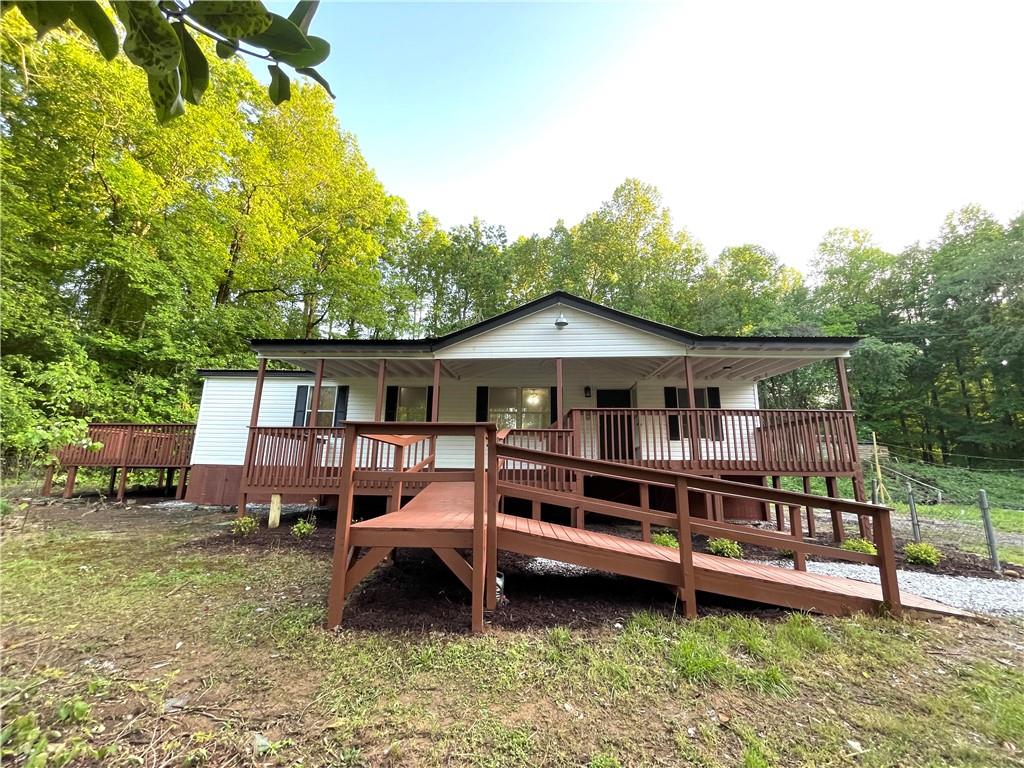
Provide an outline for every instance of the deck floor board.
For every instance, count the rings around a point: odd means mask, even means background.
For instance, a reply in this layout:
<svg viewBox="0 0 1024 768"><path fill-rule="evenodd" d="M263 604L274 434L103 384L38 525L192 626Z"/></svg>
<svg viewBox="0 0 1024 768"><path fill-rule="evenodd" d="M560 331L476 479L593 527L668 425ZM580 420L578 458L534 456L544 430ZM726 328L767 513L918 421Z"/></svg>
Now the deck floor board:
<svg viewBox="0 0 1024 768"><path fill-rule="evenodd" d="M838 603L848 599L860 604L883 602L880 587L876 584L740 560L734 560L704 553L693 553L693 561L697 589L701 591L718 591L740 597L762 595L765 603L813 605L814 596ZM625 569L626 561L655 563L663 569L666 563L678 563L678 549L530 518L498 513L495 517L499 532L498 549L517 550L502 546L502 531L521 537L529 537L554 543L568 557L586 551L614 564L614 558L621 558ZM400 510L353 524L354 529L373 531L467 532L473 530L473 484L468 482L434 482L429 485ZM963 612L937 602L904 592L900 596L905 607L933 613L957 615ZM794 599L790 600L780 589L789 592Z"/></svg>

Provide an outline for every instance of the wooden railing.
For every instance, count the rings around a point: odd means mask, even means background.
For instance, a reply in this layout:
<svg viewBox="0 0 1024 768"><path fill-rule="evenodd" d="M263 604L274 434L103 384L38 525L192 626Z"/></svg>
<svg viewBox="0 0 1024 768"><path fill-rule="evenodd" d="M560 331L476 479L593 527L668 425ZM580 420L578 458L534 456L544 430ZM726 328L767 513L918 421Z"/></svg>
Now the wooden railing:
<svg viewBox="0 0 1024 768"><path fill-rule="evenodd" d="M334 490L340 487L345 446L345 427L257 427L251 428L242 487L247 491L257 490L274 492ZM384 469L394 471L413 468L433 467L435 457L433 437L382 434L378 435L360 435L356 442L355 465L360 470Z"/></svg>
<svg viewBox="0 0 1024 768"><path fill-rule="evenodd" d="M56 457L63 467L72 467L182 468L189 466L195 429L195 424L153 424L105 423L89 425L87 438L78 443L66 446L57 452Z"/></svg>
<svg viewBox="0 0 1024 768"><path fill-rule="evenodd" d="M508 429L498 431L497 436L498 440L508 445L564 455L573 455L573 433L571 429ZM521 484L549 488L556 490L574 490L572 473L563 470L529 462L508 461L502 465L500 479Z"/></svg>
<svg viewBox="0 0 1024 768"><path fill-rule="evenodd" d="M575 453L581 457L657 468L703 471L747 471L765 474L801 473L830 475L855 473L858 467L853 411L709 409L657 409L623 408L619 409L575 409L569 413Z"/></svg>
<svg viewBox="0 0 1024 768"><path fill-rule="evenodd" d="M474 486L472 551L471 561L472 601L472 627L475 632L483 631L484 608L493 610L496 602L497 544L497 445L495 425L482 423L435 423L431 422L394 424L362 422L348 422L344 428L343 444L358 446L363 439L392 444L416 442L434 445L438 437L472 437L474 441L474 468L466 471L438 471L425 461L405 466L399 459L391 470L362 469L357 466L358 450L344 450L340 476L341 480L328 606L328 627L335 627L340 623L347 589L346 582L353 570L355 557L350 542L355 487L361 482L382 482L398 489L391 494L399 503L392 511L401 505L401 486L411 478L429 482L472 482Z"/></svg>
<svg viewBox="0 0 1024 768"><path fill-rule="evenodd" d="M901 608L889 509L866 503L813 495L627 464L551 454L499 443L497 447L499 466L498 493L505 498L520 498L570 508L574 527L584 528L587 512L640 522L644 541L650 541L650 526L657 525L677 529L679 537L683 590L688 583L686 573L692 574L691 535L698 534L735 540L792 554L795 570L806 570L806 555L813 555L877 566L879 570L883 600L895 614ZM500 466L508 462L526 462L572 473L579 476L600 476L635 482L641 487L641 506L586 497L578 491L565 492L502 480ZM690 516L688 495L690 491L715 496L750 500L784 506L789 509L790 532L763 530L721 521L707 520ZM801 524L801 508L826 509L840 516L845 513L871 519L876 555L856 552L805 540ZM652 508L647 503L652 485L674 489L676 514L671 514Z"/></svg>

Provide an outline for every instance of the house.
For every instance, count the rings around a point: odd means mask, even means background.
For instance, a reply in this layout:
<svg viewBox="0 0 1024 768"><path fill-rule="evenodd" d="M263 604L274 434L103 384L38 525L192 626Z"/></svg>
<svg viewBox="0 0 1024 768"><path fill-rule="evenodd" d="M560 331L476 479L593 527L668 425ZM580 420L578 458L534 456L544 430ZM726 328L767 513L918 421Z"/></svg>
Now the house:
<svg viewBox="0 0 1024 768"><path fill-rule="evenodd" d="M739 337L703 336L654 322L557 291L506 313L439 338L400 340L328 339L323 340L255 339L249 344L260 360L259 371L199 371L204 381L186 498L197 503L232 505L242 497L265 498L272 492L303 500L332 492L331 468L341 461L336 439L345 421L424 422L494 422L511 443L620 463L689 472L759 484L786 476L825 477L834 496L837 477L853 478L859 500L863 500L863 486L843 362L858 339L827 337ZM824 360L834 361L842 407L836 410L761 410L756 382ZM472 438L440 435L432 455L432 466L449 471L473 466ZM717 515L724 518L768 516L766 505L727 499ZM357 491L362 495L387 494L389 489L366 482ZM402 459L408 464L425 457L411 452ZM268 369L267 363L287 364L292 370ZM381 455L360 457L379 466Z"/></svg>
<svg viewBox="0 0 1024 768"><path fill-rule="evenodd" d="M473 630L483 631L486 611L495 609L499 552L552 559L664 584L675 592L685 616L695 615L698 591L804 610L840 614L886 607L944 615L952 608L899 592L889 509L866 502L844 361L857 342L855 338L702 336L625 313L558 291L495 317L439 338L408 340L251 340L260 362L256 371L202 370L203 392L197 425L92 425L92 447L68 446L58 456L70 472L64 495L73 492L75 466L106 466L121 471L120 498L128 469L146 467L179 472L179 493L188 476L186 498L196 503L234 505L242 515L251 501L316 500L337 505L327 624L338 626L350 591L399 547L430 548L470 591ZM757 381L823 361L835 365L839 409L760 409ZM791 554L793 570L694 551L696 536L723 537ZM879 585L806 572L808 554L878 566ZM878 554L841 549L846 515L856 519ZM815 509L830 512L833 544L814 536ZM630 528L587 529L593 515L633 522ZM676 531L678 548L664 547L651 536L655 527ZM356 504L383 501L384 514L353 518ZM856 500L839 497L837 479L851 478ZM801 477L804 493L781 489L781 477ZM825 478L827 496L809 494L812 477ZM752 519L769 523L758 527L741 524Z"/></svg>

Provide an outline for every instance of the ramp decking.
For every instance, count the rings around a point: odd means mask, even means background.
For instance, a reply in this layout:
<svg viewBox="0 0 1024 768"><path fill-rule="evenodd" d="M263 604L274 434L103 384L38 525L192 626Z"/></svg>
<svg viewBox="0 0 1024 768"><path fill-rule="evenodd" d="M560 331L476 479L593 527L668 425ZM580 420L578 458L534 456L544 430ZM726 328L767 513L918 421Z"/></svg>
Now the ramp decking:
<svg viewBox="0 0 1024 768"><path fill-rule="evenodd" d="M693 553L695 590L790 608L834 615L876 610L884 602L881 588L876 584L699 553ZM680 579L679 550L650 543L540 520L497 513L496 517L497 549L530 556L542 557L678 587ZM470 482L432 482L401 510L351 525L351 546L365 548L418 547L440 549L468 549L473 546L474 520L474 484ZM928 599L904 593L902 599L903 608L932 615L962 615L961 611Z"/></svg>

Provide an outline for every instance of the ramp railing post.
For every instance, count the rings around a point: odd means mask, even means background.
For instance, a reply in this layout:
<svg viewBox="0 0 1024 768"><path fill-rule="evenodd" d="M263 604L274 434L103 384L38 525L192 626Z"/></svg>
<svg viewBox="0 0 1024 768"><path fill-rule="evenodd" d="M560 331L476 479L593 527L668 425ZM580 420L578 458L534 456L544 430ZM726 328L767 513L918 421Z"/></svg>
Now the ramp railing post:
<svg viewBox="0 0 1024 768"><path fill-rule="evenodd" d="M349 425L345 427L341 476L341 485L339 494L334 549L332 561L332 572L329 590L327 628L335 628L341 623L346 591L346 582L350 545L350 533L354 495L354 462L358 430L355 426Z"/></svg>
<svg viewBox="0 0 1024 768"><path fill-rule="evenodd" d="M483 632L484 628L483 613L484 613L486 581L486 539L484 503L485 499L485 478L484 474L485 450L485 430L481 425L474 429L474 518L472 560L472 617L471 624L473 633Z"/></svg>
<svg viewBox="0 0 1024 768"><path fill-rule="evenodd" d="M486 443L487 463L486 482L487 486L486 505L487 533L486 537L487 547L487 564L485 585L487 589L485 606L487 610L493 611L497 604L497 522L496 518L498 499L497 484L498 464L496 430L492 424L486 428Z"/></svg>
<svg viewBox="0 0 1024 768"><path fill-rule="evenodd" d="M898 615L902 609L895 560L894 545L891 528L890 509L881 506L877 511L873 521L874 535L874 540L879 560L880 580L883 600L893 615Z"/></svg>
<svg viewBox="0 0 1024 768"><path fill-rule="evenodd" d="M677 520L680 567L680 579L679 594L684 603L684 613L689 618L696 618L696 605L689 506L688 489L688 481L683 478L677 478L675 484L675 501Z"/></svg>

